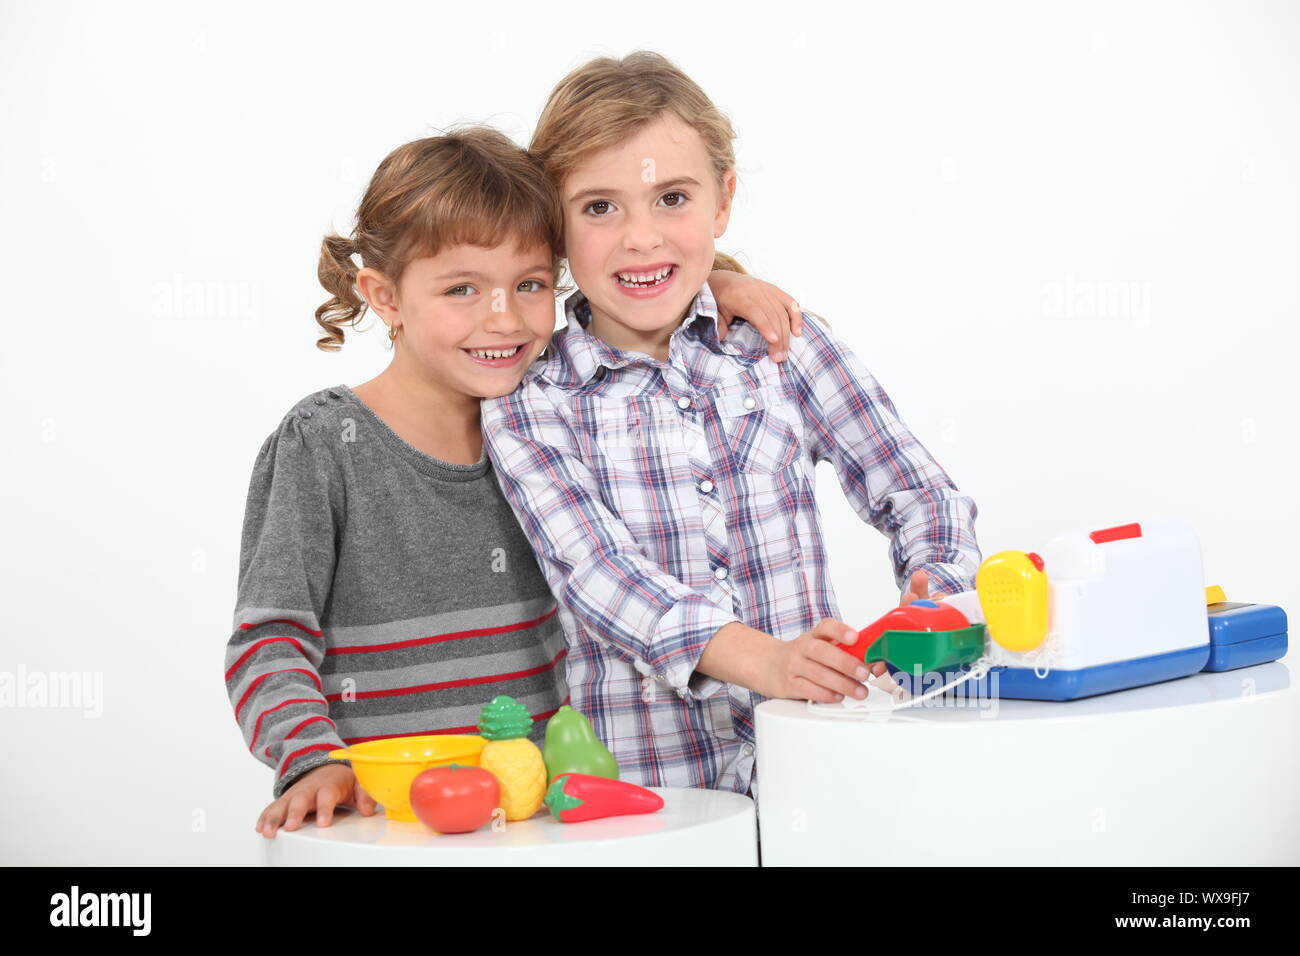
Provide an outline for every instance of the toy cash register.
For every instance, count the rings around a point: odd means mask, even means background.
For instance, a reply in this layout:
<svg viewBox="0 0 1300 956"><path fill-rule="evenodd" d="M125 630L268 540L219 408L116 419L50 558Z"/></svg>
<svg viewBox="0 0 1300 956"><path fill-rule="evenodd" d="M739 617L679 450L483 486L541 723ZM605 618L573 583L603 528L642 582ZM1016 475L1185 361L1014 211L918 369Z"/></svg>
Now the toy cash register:
<svg viewBox="0 0 1300 956"><path fill-rule="evenodd" d="M1288 649L1285 611L1270 605L1228 603L1221 589L1204 586L1199 540L1190 526L1176 520L1155 520L1091 531L1074 530L1053 538L1040 552L1003 551L986 559L977 573L975 590L948 596L938 605L922 601L914 623L902 623L897 609L860 633L859 642L847 649L866 660L886 660L892 668L909 673L928 665L946 671L980 662L988 671L971 679L965 692L1004 698L1066 701L1191 675L1202 670L1222 671L1278 659Z"/></svg>

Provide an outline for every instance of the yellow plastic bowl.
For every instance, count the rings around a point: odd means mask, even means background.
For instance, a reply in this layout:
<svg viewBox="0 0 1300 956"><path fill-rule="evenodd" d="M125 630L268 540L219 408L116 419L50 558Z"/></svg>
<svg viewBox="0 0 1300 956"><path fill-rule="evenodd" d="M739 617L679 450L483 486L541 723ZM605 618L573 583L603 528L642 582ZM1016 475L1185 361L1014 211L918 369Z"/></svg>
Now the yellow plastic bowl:
<svg viewBox="0 0 1300 956"><path fill-rule="evenodd" d="M482 736L441 734L393 738L366 742L330 752L330 758L349 760L359 783L383 808L388 819L409 822L419 822L409 803L409 792L415 777L428 768L455 764L466 766L478 766L481 752L487 742Z"/></svg>

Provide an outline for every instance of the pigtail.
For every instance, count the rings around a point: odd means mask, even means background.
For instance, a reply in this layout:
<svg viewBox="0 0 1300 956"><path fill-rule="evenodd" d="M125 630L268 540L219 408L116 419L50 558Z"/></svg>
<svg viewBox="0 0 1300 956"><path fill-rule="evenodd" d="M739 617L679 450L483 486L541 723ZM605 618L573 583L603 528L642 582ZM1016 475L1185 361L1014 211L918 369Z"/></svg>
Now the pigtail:
<svg viewBox="0 0 1300 956"><path fill-rule="evenodd" d="M315 311L316 320L325 333L316 343L318 348L328 351L338 351L344 340L342 325L355 325L365 312L367 304L357 291L355 284L359 269L351 257L357 252L354 240L330 234L323 239L318 269L318 278L321 285L333 296Z"/></svg>

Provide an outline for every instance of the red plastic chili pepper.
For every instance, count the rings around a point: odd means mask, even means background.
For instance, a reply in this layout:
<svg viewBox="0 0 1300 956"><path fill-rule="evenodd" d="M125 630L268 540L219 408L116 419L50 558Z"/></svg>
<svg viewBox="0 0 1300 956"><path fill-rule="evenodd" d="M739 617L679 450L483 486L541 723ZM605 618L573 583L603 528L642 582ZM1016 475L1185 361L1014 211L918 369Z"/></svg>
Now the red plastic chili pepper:
<svg viewBox="0 0 1300 956"><path fill-rule="evenodd" d="M628 782L580 773L566 773L557 777L548 788L544 802L556 819L564 823L578 822L613 816L639 814L657 811L663 806L663 799L651 791Z"/></svg>

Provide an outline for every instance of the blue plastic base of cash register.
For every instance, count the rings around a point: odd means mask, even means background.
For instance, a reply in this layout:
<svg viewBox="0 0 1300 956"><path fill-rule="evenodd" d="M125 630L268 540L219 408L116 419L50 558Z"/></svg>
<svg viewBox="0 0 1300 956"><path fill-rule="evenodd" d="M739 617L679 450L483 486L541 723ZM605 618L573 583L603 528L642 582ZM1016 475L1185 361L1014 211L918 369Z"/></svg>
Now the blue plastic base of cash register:
<svg viewBox="0 0 1300 956"><path fill-rule="evenodd" d="M1257 638L1236 643L1212 645L1209 661L1204 668L1205 671L1220 672L1255 665L1279 659L1286 654L1288 646L1288 633L1282 633Z"/></svg>
<svg viewBox="0 0 1300 956"><path fill-rule="evenodd" d="M1160 682L1191 675L1204 670L1211 649L1208 643L1176 651L1078 669L1052 669L1043 677L1037 677L1033 669L1000 667L991 669L984 677L967 683L979 685L968 690L971 695L1015 699L1068 701Z"/></svg>

